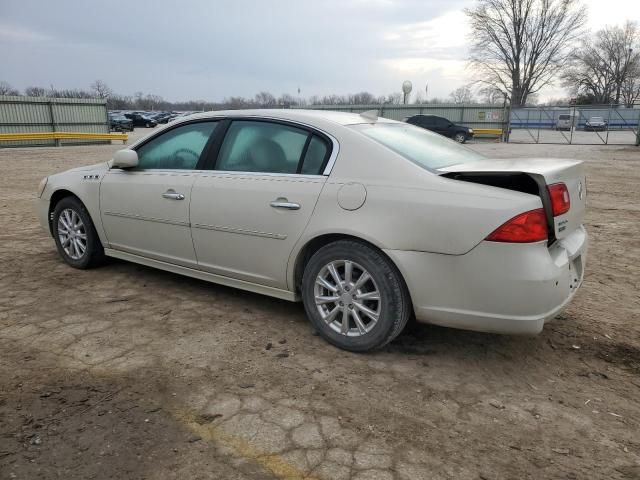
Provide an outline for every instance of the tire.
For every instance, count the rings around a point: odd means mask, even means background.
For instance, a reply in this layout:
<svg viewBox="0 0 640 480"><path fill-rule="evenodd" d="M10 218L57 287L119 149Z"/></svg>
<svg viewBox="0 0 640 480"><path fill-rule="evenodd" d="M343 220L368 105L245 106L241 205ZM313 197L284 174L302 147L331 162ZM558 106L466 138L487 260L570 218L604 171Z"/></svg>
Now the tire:
<svg viewBox="0 0 640 480"><path fill-rule="evenodd" d="M104 250L88 211L79 199L69 196L62 199L57 203L53 211L52 222L52 231L58 252L65 262L72 267L80 269L85 269L97 266L104 262L105 258ZM84 234L84 242L85 248L79 256L81 246L72 246L73 240L65 245L63 245L61 237L65 237L61 233L70 219L79 219L81 223L74 223L82 226L73 232L81 245L83 238L80 236ZM78 236L77 232L82 232ZM60 220L62 215L63 221Z"/></svg>
<svg viewBox="0 0 640 480"><path fill-rule="evenodd" d="M458 143L462 144L466 142L467 138L466 134L463 132L457 132L454 136L454 138L453 139Z"/></svg>
<svg viewBox="0 0 640 480"><path fill-rule="evenodd" d="M364 243L351 240L340 240L327 245L318 250L311 258L305 268L302 281L302 297L306 313L311 322L324 339L339 348L354 352L364 352L381 348L401 333L412 313L411 303L407 289L400 273L390 260L379 251ZM338 284L329 267L331 264L341 280L347 280L346 263L350 263L351 281ZM371 277L358 286L364 271ZM325 287L326 283L319 283L319 276L326 281L336 292ZM322 303L316 304L316 296L322 297ZM367 310L371 313L376 313L375 318L368 315ZM329 298L340 300L325 301Z"/></svg>

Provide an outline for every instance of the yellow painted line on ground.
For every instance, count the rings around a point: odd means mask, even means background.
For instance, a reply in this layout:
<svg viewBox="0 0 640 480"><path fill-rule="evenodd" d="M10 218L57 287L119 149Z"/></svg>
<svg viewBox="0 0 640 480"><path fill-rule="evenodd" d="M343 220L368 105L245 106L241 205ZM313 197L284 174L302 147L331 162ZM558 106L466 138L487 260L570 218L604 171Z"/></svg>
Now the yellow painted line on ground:
<svg viewBox="0 0 640 480"><path fill-rule="evenodd" d="M230 434L224 431L220 428L210 424L201 424L196 420L196 416L187 412L174 412L174 417L207 442L214 443L230 448L239 456L256 463L280 478L290 480L317 480L316 477L307 476L304 472L295 466L289 463L279 455L266 453L253 446L248 442L236 436Z"/></svg>

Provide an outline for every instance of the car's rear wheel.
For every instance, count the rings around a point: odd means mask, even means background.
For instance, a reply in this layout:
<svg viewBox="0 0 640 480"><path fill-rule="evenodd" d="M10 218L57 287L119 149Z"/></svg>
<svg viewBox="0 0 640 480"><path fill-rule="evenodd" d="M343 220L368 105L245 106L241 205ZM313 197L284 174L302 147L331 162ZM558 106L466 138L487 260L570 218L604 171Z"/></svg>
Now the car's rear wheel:
<svg viewBox="0 0 640 480"><path fill-rule="evenodd" d="M361 242L348 240L341 240L322 247L311 258L305 268L302 283L302 293L305 309L310 320L323 338L341 349L359 352L380 348L395 338L404 328L411 314L411 302L402 278L396 267L379 251Z"/></svg>
<svg viewBox="0 0 640 480"><path fill-rule="evenodd" d="M465 143L467 138L466 134L462 132L457 132L454 136L454 140L459 143Z"/></svg>
<svg viewBox="0 0 640 480"><path fill-rule="evenodd" d="M103 248L92 221L88 212L82 203L76 197L65 197L56 204L52 217L52 230L57 248L60 255L66 263L75 268L84 269L96 266L103 262L105 257Z"/></svg>

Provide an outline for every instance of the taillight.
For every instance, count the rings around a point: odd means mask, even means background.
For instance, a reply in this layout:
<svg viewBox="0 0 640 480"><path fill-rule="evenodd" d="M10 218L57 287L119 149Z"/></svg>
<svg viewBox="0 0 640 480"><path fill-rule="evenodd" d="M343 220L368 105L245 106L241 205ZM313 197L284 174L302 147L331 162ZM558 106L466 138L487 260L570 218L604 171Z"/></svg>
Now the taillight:
<svg viewBox="0 0 640 480"><path fill-rule="evenodd" d="M553 214L554 217L565 213L569 211L570 207L570 198L569 193L567 187L564 183L558 183L547 186L547 188L550 196Z"/></svg>
<svg viewBox="0 0 640 480"><path fill-rule="evenodd" d="M527 243L547 240L548 236L546 217L543 209L536 209L519 214L512 218L497 229L486 238L487 241L517 243Z"/></svg>

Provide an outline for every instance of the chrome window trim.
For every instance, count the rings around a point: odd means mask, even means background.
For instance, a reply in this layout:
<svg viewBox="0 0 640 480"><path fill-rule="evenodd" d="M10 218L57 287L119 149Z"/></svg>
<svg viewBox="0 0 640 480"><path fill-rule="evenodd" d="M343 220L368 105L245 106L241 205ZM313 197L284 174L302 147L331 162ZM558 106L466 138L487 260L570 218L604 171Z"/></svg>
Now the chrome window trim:
<svg viewBox="0 0 640 480"><path fill-rule="evenodd" d="M304 179L314 180L315 179L323 179L327 177L322 174L313 175L311 174L296 174L286 173L264 172L239 171L217 170L207 170L203 172L204 176L215 176L219 177L224 176L247 176L260 177L264 176L271 177L284 177Z"/></svg>
<svg viewBox="0 0 640 480"><path fill-rule="evenodd" d="M250 115L222 115L218 116L212 115L213 116L188 119L191 121L219 121L227 119L232 120L253 120L258 119L279 121L305 127L323 134L331 140L332 146L332 151L326 166L322 173L314 176L330 176L340 150L340 145L337 139L332 135L320 128L302 121L272 116ZM150 138L146 137L138 141L128 148L134 150L142 143L151 141L161 135L167 127L166 126ZM289 175L302 176L301 174L277 174L280 175ZM245 173L253 173L260 174L259 172L242 172ZM262 175L269 175L269 173L262 173ZM145 171L154 171L152 168ZM186 124L187 119L183 120ZM209 171L218 171L216 170L206 170ZM303 175L307 177L312 175Z"/></svg>
<svg viewBox="0 0 640 480"><path fill-rule="evenodd" d="M198 174L203 173L210 172L210 170L202 170L180 169L123 169L116 167L111 167L109 171L111 173L125 174L129 175L134 174L145 174L168 173L180 173L185 176L189 176L193 174Z"/></svg>

